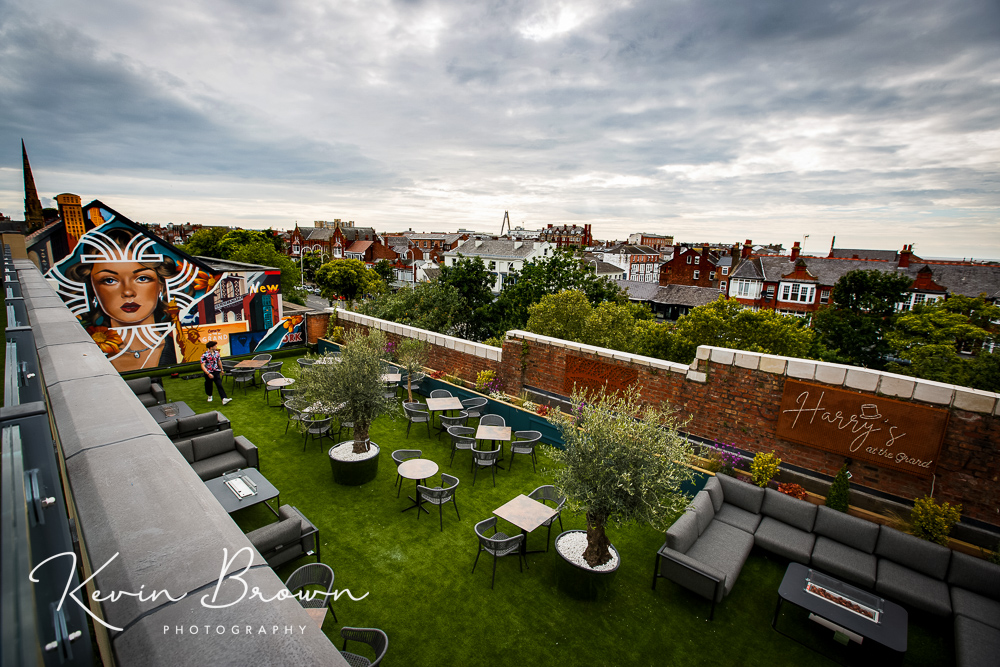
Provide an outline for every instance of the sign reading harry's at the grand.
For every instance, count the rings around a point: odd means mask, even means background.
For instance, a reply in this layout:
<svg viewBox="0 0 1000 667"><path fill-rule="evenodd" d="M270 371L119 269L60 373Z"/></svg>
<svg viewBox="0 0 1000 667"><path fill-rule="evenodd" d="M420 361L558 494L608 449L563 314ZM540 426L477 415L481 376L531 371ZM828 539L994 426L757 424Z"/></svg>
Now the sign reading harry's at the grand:
<svg viewBox="0 0 1000 667"><path fill-rule="evenodd" d="M777 437L883 467L929 478L936 467L949 415L947 411L910 403L795 381L786 380L777 427Z"/></svg>

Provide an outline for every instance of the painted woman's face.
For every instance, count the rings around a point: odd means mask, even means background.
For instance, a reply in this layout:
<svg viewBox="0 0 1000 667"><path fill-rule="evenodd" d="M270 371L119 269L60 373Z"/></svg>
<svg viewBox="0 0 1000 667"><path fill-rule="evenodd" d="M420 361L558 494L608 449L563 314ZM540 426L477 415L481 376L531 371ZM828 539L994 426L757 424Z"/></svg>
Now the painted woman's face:
<svg viewBox="0 0 1000 667"><path fill-rule="evenodd" d="M134 262L93 263L91 279L98 300L103 310L111 318L113 327L134 326L153 323L154 314L160 295L160 280L155 270Z"/></svg>

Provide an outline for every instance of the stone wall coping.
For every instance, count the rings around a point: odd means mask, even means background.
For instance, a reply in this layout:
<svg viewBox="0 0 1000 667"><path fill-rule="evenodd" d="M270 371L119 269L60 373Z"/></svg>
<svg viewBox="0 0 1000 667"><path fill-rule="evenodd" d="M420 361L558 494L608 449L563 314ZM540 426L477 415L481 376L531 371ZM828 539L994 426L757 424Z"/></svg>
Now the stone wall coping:
<svg viewBox="0 0 1000 667"><path fill-rule="evenodd" d="M514 340L523 340L541 343L581 353L612 358L619 361L646 366L660 370L668 370L686 374L689 369L688 365L640 355L603 348L541 335L521 330L512 330L507 332L507 338Z"/></svg>
<svg viewBox="0 0 1000 667"><path fill-rule="evenodd" d="M403 325L343 309L337 307L336 314L338 319L342 319L350 322L378 329L403 337L424 340L437 346L462 351L475 356L493 361L500 361L503 349L495 347L414 327Z"/></svg>

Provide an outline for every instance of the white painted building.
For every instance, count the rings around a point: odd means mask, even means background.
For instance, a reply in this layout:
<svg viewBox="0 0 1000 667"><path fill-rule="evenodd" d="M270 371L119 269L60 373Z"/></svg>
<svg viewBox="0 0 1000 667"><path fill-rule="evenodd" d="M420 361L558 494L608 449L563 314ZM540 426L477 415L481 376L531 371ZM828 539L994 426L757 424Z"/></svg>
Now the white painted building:
<svg viewBox="0 0 1000 667"><path fill-rule="evenodd" d="M537 258L550 257L555 251L555 245L548 242L512 240L508 239L470 239L451 251L443 253L445 266L453 266L460 257L480 257L486 266L496 277L492 291L499 294L511 271L520 271L526 262Z"/></svg>

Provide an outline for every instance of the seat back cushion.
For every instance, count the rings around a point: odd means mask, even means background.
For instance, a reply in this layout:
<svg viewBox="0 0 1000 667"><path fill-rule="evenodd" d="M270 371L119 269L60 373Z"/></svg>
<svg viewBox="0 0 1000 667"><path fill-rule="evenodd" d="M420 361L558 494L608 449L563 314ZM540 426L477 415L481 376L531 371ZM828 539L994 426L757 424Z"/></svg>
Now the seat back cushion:
<svg viewBox="0 0 1000 667"><path fill-rule="evenodd" d="M724 501L754 514L760 514L765 493L763 489L751 484L726 475L717 475L716 479L720 482L724 493Z"/></svg>
<svg viewBox="0 0 1000 667"><path fill-rule="evenodd" d="M190 439L183 440L174 442L174 444L184 457L189 464L195 461L192 442Z"/></svg>
<svg viewBox="0 0 1000 667"><path fill-rule="evenodd" d="M950 585L965 589L1000 602L1000 566L976 557L956 551L952 553L947 580Z"/></svg>
<svg viewBox="0 0 1000 667"><path fill-rule="evenodd" d="M235 449L234 439L232 430L226 430L202 435L192 439L194 450L195 460L200 461Z"/></svg>
<svg viewBox="0 0 1000 667"><path fill-rule="evenodd" d="M697 540L699 536L697 522L697 517L693 511L687 511L679 517L667 531L666 536L666 546L671 549L680 553L685 554Z"/></svg>
<svg viewBox="0 0 1000 667"><path fill-rule="evenodd" d="M218 425L219 420L217 412L208 412L178 419L177 422L178 432L183 433L211 428Z"/></svg>
<svg viewBox="0 0 1000 667"><path fill-rule="evenodd" d="M944 546L927 541L886 526L881 526L875 554L881 557L933 578L944 580L947 573L952 550Z"/></svg>
<svg viewBox="0 0 1000 667"><path fill-rule="evenodd" d="M791 496L769 488L765 492L765 496L762 508L762 514L769 516L788 525L807 532L812 532L817 512L817 506L807 501L797 499Z"/></svg>
<svg viewBox="0 0 1000 667"><path fill-rule="evenodd" d="M701 490L695 497L689 510L694 512L696 516L699 537L708 527L714 518L715 513L711 498L707 491Z"/></svg>
<svg viewBox="0 0 1000 667"><path fill-rule="evenodd" d="M151 380L148 376L143 378L139 378L127 381L128 385L135 394L145 394L151 392Z"/></svg>
<svg viewBox="0 0 1000 667"><path fill-rule="evenodd" d="M290 519L267 525L247 535L254 547L263 555L280 545L287 546L298 542L301 534L301 522L296 519Z"/></svg>
<svg viewBox="0 0 1000 667"><path fill-rule="evenodd" d="M878 538L879 530L879 525L824 506L819 506L813 531L837 542L869 554L874 552Z"/></svg>
<svg viewBox="0 0 1000 667"><path fill-rule="evenodd" d="M180 431L178 427L178 422L177 418L172 420L169 420L160 424L160 427L167 436L172 438L180 434Z"/></svg>
<svg viewBox="0 0 1000 667"><path fill-rule="evenodd" d="M717 514L721 510L724 502L724 493L720 483L715 476L709 478L704 487L704 490L708 492L711 498L714 510Z"/></svg>

